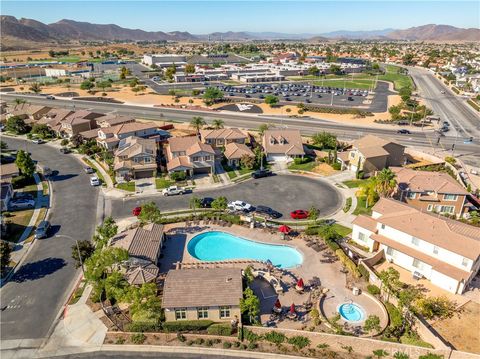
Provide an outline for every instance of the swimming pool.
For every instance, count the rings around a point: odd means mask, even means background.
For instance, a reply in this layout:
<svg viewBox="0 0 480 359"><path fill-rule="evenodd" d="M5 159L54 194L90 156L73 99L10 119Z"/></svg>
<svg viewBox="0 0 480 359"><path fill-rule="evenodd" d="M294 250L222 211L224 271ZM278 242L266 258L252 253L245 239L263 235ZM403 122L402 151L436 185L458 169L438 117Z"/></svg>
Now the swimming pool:
<svg viewBox="0 0 480 359"><path fill-rule="evenodd" d="M187 249L190 255L197 259L204 261L216 261L238 259L249 259L265 261L270 260L272 264L281 268L290 268L298 266L303 262L303 256L299 251L292 247L285 245L279 245L262 243L238 237L228 233L217 231L212 231L199 234L192 238L188 244Z"/></svg>
<svg viewBox="0 0 480 359"><path fill-rule="evenodd" d="M358 322L363 320L365 316L364 310L358 305L353 303L343 303L338 307L338 311L342 318L349 322Z"/></svg>

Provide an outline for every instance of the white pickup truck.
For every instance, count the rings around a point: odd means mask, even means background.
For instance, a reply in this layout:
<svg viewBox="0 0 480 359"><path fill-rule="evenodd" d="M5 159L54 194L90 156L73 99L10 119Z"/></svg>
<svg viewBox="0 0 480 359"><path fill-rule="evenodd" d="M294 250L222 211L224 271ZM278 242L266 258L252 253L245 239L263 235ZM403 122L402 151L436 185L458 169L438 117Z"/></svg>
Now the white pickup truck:
<svg viewBox="0 0 480 359"><path fill-rule="evenodd" d="M169 196L178 195L186 193L186 192L185 188L176 186L171 186L162 190L162 194L165 196Z"/></svg>

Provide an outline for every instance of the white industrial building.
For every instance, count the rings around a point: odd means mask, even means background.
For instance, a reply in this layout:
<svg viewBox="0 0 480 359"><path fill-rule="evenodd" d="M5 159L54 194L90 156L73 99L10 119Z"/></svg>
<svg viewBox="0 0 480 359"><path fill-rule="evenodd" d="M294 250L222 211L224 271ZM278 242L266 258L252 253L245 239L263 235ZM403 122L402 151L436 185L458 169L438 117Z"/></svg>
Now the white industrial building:
<svg viewBox="0 0 480 359"><path fill-rule="evenodd" d="M166 67L170 66L174 64L178 66L183 66L187 64L187 59L185 55L169 54L147 54L143 56L143 63L149 66L151 66L154 64L159 67Z"/></svg>

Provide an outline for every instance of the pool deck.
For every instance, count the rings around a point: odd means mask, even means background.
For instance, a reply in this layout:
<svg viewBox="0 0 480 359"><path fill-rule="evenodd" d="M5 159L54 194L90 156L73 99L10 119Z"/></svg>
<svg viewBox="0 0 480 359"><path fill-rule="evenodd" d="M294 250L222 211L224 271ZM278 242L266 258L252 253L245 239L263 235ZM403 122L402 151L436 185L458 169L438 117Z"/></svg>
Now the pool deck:
<svg viewBox="0 0 480 359"><path fill-rule="evenodd" d="M288 310L291 304L301 305L309 299L309 292L301 294L294 289L297 280L302 277L305 283L315 277L320 278L321 286L329 290L323 302L322 310L327 318L333 317L337 312L337 306L351 300L362 307L367 315L377 315L381 320L381 326L386 325L388 320L385 316L384 308L374 299L369 295L363 294L356 297L347 286L347 275L341 272L342 266L339 260L324 262L326 249L318 252L307 246L305 241L296 236L284 241L282 233L273 233L260 229L253 229L237 225L226 227L210 224L187 227L182 223L165 225L165 231L170 238L166 243L167 248L172 247L172 243L177 243L181 248L174 248L177 253L176 258L170 258L169 268L161 268L161 271L174 269L176 260L183 263L203 263L188 253L187 244L196 235L210 231L222 231L243 238L269 244L288 245L298 250L303 256L303 262L301 266L294 268L284 269L283 274L280 278L286 291L278 296L284 308ZM269 317L270 311L277 297L263 286L256 284L256 293L261 297L262 307L262 321ZM280 327L286 327L294 329L299 329L306 324L299 322L287 321L277 324ZM247 267L248 262L238 263L230 261L225 266ZM353 325L361 325L361 322ZM261 269L262 264L258 263ZM343 323L342 319L339 323Z"/></svg>

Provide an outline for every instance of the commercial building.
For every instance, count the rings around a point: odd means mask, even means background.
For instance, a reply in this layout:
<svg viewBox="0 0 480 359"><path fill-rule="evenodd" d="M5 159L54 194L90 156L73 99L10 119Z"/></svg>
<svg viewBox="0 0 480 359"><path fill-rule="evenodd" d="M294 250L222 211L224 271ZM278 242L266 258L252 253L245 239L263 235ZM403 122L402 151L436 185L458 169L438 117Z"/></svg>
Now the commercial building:
<svg viewBox="0 0 480 359"><path fill-rule="evenodd" d="M185 65L187 60L185 55L167 54L145 54L143 57L143 63L149 66L155 65L159 67L168 67L174 64L179 66L181 65Z"/></svg>

